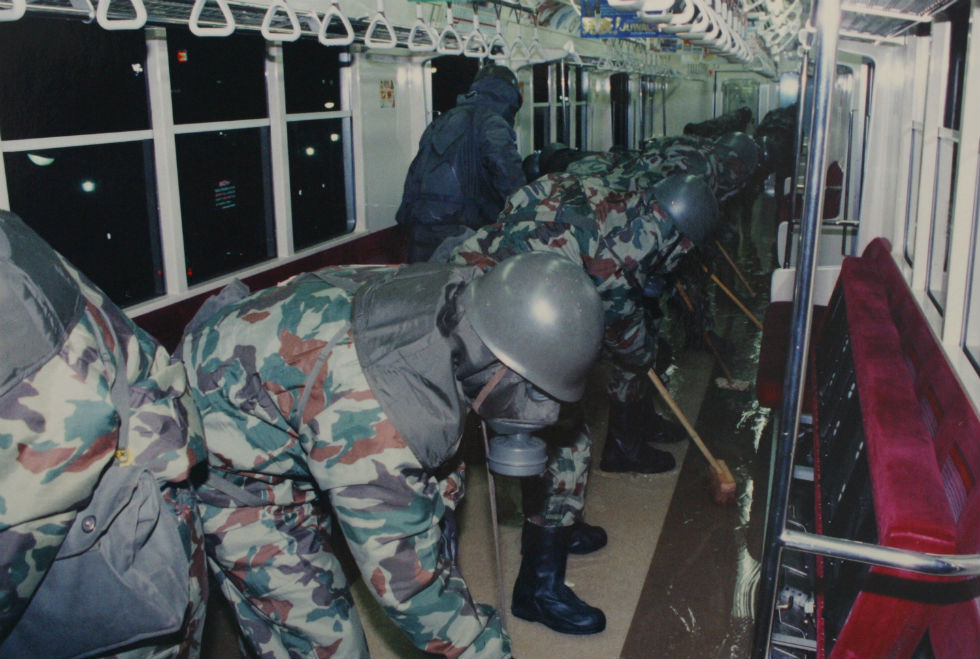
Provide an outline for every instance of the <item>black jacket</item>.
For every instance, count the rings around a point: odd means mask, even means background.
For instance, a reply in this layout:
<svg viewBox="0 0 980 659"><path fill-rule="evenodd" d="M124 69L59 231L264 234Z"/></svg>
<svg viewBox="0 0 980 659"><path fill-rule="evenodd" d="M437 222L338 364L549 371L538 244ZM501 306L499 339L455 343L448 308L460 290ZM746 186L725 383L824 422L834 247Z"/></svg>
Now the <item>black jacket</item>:
<svg viewBox="0 0 980 659"><path fill-rule="evenodd" d="M520 97L516 90L504 80L488 77L475 82L467 93L458 97L457 106L432 122L422 136L417 154L410 167L405 181L402 201L396 216L397 222L405 228L408 239L408 261L426 261L443 238L457 234L463 226L475 229L495 221L507 197L525 183L513 127L514 117L520 106Z"/></svg>

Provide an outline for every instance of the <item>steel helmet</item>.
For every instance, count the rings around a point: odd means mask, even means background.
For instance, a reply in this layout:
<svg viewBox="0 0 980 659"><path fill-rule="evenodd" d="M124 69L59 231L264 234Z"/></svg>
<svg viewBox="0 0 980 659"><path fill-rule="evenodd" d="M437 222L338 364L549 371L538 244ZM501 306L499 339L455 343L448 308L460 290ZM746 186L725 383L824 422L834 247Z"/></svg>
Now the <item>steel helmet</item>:
<svg viewBox="0 0 980 659"><path fill-rule="evenodd" d="M528 252L505 259L486 274L472 281L465 290L462 299L463 308L477 336L502 363L546 393L561 401L577 401L584 392L587 374L599 354L604 328L602 303L594 285L580 265L558 254L543 252Z"/></svg>
<svg viewBox="0 0 980 659"><path fill-rule="evenodd" d="M759 150L757 145L753 139L745 133L741 132L731 132L723 135L715 140L714 145L718 148L728 150L736 153L738 158L746 167L748 172L754 172L758 164L759 156Z"/></svg>
<svg viewBox="0 0 980 659"><path fill-rule="evenodd" d="M679 232L699 244L707 236L717 223L720 215L718 203L707 183L702 178L689 174L674 174L656 183L653 187L654 196L667 213L671 221Z"/></svg>

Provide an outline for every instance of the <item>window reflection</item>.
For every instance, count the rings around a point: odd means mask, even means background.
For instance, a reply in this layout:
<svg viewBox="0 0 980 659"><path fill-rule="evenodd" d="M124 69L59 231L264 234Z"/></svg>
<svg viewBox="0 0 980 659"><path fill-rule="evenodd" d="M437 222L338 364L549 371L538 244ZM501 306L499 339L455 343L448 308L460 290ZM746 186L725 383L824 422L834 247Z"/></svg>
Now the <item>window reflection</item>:
<svg viewBox="0 0 980 659"><path fill-rule="evenodd" d="M348 232L348 212L346 200L343 151L343 124L341 119L292 122L287 126L294 248L301 249Z"/></svg>
<svg viewBox="0 0 980 659"><path fill-rule="evenodd" d="M153 171L152 144L145 141L46 150L42 152L16 152L4 154L4 160L12 210L105 292L118 305L125 306L163 294L163 283Z"/></svg>
<svg viewBox="0 0 980 659"><path fill-rule="evenodd" d="M265 41L260 35L239 33L218 39L199 38L183 28L168 28L167 35L173 114L175 123L179 124L263 118L267 116L265 70Z"/></svg>
<svg viewBox="0 0 980 659"><path fill-rule="evenodd" d="M146 88L146 47L142 31L107 31L94 24L87 25L80 22L29 17L13 22L0 22L0 134L6 140L138 130L148 129L149 121Z"/></svg>
<svg viewBox="0 0 980 659"><path fill-rule="evenodd" d="M268 150L268 130L259 128L178 135L176 139L181 210L188 283L192 285L257 263L275 256L275 245Z"/></svg>
<svg viewBox="0 0 980 659"><path fill-rule="evenodd" d="M958 138L949 130L946 135L941 135L937 157L936 189L934 191L932 229L930 236L929 264L927 288L930 298L940 313L944 314L948 284L949 254L957 164Z"/></svg>

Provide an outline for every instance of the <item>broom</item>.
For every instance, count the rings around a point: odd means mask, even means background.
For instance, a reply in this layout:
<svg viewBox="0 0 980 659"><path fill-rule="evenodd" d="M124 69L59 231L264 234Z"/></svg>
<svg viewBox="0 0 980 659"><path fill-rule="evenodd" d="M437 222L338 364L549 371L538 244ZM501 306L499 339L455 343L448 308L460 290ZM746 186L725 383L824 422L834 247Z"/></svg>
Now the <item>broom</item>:
<svg viewBox="0 0 980 659"><path fill-rule="evenodd" d="M667 390L662 382L653 369L649 369L648 374L661 396L670 408L709 463L711 470L709 477L709 486L715 502L723 505L735 501L736 483L732 474L724 461L715 459L695 430L691 425Z"/></svg>

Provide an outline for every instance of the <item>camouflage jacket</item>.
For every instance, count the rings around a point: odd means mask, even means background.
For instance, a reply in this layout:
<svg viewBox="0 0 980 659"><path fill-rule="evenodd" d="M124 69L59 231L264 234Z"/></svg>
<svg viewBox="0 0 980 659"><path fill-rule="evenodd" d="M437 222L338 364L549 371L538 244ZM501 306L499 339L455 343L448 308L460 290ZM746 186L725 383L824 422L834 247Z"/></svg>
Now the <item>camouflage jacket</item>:
<svg viewBox="0 0 980 659"><path fill-rule="evenodd" d="M168 354L153 338L134 325L116 306L71 267L66 266L79 285L91 314L82 315L58 353L0 397L0 570L0 639L9 633L52 564L60 546L109 464L114 461L120 420L110 394L111 384L119 373L128 379L130 409L128 451L124 461L149 469L162 485L179 484L187 480L192 467L206 458L199 414L190 394L182 365L171 361ZM100 353L100 342L111 347L118 342L126 363L117 363L114 356Z"/></svg>
<svg viewBox="0 0 980 659"><path fill-rule="evenodd" d="M482 228L455 249L454 262L487 268L512 255L530 251L554 251L581 263L597 287L605 309L605 346L621 365L632 370L644 368L651 363L656 351L656 334L649 331L644 318L642 288L649 273L669 273L692 244L678 233L664 211L648 191L621 191L610 189L602 178L584 177L566 173L554 173L542 177L520 189L509 198L496 224Z"/></svg>

